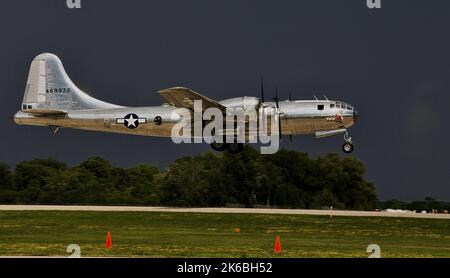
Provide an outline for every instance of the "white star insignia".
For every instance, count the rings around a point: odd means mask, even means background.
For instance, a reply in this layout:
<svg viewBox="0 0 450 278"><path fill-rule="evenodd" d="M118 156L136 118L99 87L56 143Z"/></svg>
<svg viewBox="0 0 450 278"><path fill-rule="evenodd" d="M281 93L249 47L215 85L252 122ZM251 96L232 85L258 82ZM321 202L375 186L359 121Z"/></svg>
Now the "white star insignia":
<svg viewBox="0 0 450 278"><path fill-rule="evenodd" d="M129 119L125 119L127 127L136 127L136 123L138 120L138 119L133 117L133 114L132 116L131 114Z"/></svg>

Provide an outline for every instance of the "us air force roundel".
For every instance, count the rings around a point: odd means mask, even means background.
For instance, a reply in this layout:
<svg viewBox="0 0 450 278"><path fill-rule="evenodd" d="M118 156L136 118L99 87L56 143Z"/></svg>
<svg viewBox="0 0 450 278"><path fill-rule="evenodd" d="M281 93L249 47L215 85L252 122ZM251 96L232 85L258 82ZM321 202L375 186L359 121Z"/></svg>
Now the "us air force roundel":
<svg viewBox="0 0 450 278"><path fill-rule="evenodd" d="M139 118L138 115L137 115L133 113L129 113L131 114L127 114L124 118L120 118L116 119L116 123L119 124L124 124L124 126L130 129L134 129L138 128L140 124L144 124L146 123L146 119L144 118Z"/></svg>

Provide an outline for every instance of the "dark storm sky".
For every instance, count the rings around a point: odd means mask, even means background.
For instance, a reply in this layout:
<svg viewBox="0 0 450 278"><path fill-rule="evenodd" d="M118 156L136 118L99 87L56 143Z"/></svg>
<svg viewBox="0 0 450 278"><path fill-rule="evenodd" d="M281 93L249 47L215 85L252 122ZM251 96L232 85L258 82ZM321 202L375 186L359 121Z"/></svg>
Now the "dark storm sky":
<svg viewBox="0 0 450 278"><path fill-rule="evenodd" d="M450 156L448 123L450 119L450 0L382 0L382 10L368 10L365 0L294 0L290 1L232 0L221 1L179 0L135 1L115 0L82 0L82 10L68 10L65 0L6 0L0 4L0 118L1 142L0 161L14 165L23 160L52 157L71 164L78 163L91 156L103 156L115 165L128 166L138 163L149 163L164 166L177 158L209 150L207 145L175 145L168 139L65 130L53 137L47 128L16 126L9 117L16 113L22 99L30 62L40 52L52 52L60 56L69 75L80 88L105 101L130 106L160 105L162 101L156 90L174 86L186 86L215 99L259 94L259 77L265 75L267 96L277 85L284 98L291 89L296 99L311 99L313 94L346 101L356 106L361 115L359 123L349 131L357 146L354 155L366 163L368 179L376 184L380 198L422 199L427 196L450 201ZM293 144L282 142L285 148L308 152L313 155L340 151L343 140L341 136L317 141L312 136L296 137Z"/></svg>

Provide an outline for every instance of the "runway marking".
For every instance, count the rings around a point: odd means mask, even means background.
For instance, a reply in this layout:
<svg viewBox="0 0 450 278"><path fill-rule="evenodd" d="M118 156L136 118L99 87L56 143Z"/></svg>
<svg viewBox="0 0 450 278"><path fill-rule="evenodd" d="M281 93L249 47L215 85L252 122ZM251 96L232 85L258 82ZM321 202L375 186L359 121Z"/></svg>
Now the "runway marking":
<svg viewBox="0 0 450 278"><path fill-rule="evenodd" d="M443 219L450 219L450 214L429 214L417 213L387 212L365 211L324 210L287 209L233 208L180 208L158 207L115 206L61 206L39 205L0 205L0 211L80 211L103 212L168 212L191 213L213 213L236 214L270 214L293 215L307 215L330 216L344 216L367 217L389 217L412 218Z"/></svg>

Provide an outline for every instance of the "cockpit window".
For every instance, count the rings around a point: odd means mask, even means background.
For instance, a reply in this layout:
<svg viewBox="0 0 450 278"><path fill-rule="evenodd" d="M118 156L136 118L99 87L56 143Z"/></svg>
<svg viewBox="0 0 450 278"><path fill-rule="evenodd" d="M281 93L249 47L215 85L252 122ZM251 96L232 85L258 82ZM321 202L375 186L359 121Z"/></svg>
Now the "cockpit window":
<svg viewBox="0 0 450 278"><path fill-rule="evenodd" d="M324 110L324 105L318 105L317 108L319 110Z"/></svg>

